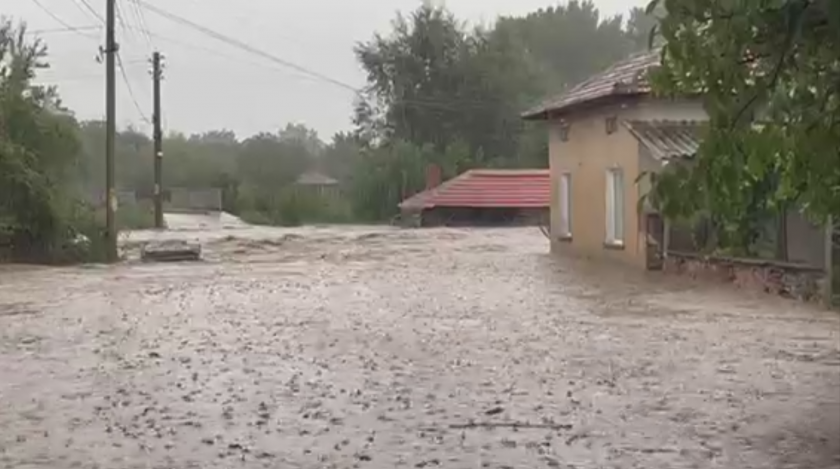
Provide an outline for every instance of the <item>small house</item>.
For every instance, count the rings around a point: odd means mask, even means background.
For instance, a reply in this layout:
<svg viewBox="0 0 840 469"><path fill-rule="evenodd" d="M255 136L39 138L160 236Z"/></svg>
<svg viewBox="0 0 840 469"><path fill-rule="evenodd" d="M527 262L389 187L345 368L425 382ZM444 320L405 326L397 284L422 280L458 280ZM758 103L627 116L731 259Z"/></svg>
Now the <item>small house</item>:
<svg viewBox="0 0 840 469"><path fill-rule="evenodd" d="M340 183L335 179L321 173L313 171L308 171L300 175L296 180L294 184L295 191L299 193L314 196L325 199L334 199L338 197L340 192Z"/></svg>
<svg viewBox="0 0 840 469"><path fill-rule="evenodd" d="M662 242L663 222L649 207L638 207L639 201L651 186L646 173L661 171L672 158L692 157L699 147L700 127L708 117L700 101L691 99L664 99L653 96L646 77L648 72L659 64L660 52L656 50L635 55L617 63L556 97L551 98L523 114L523 119L548 122L549 142L551 216L550 231L552 251L615 260L645 268L658 268L661 262L658 250Z"/></svg>

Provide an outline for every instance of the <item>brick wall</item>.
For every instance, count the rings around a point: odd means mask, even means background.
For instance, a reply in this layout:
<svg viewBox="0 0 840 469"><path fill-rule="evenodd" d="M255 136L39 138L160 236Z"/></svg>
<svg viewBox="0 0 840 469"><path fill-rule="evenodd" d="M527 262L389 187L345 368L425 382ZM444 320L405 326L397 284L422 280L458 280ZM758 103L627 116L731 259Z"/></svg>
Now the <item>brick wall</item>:
<svg viewBox="0 0 840 469"><path fill-rule="evenodd" d="M825 276L823 270L805 265L775 262L760 260L728 258L669 252L663 269L670 274L681 275L703 280L729 283L746 290L759 291L808 302L819 302L822 298L822 289Z"/></svg>

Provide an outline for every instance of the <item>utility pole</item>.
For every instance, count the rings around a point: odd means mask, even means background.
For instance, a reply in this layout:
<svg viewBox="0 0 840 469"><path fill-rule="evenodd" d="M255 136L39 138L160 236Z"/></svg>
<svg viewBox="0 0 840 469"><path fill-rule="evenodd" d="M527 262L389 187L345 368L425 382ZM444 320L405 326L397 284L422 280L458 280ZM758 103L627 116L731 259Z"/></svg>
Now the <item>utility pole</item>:
<svg viewBox="0 0 840 469"><path fill-rule="evenodd" d="M106 201L106 254L108 262L116 262L118 258L117 242L118 234L116 224L116 214L118 201L115 186L115 149L116 127L116 55L118 48L115 37L115 0L106 0L106 43L105 47L106 63Z"/></svg>
<svg viewBox="0 0 840 469"><path fill-rule="evenodd" d="M155 218L155 227L158 229L164 229L163 204L162 167L163 152L162 147L161 112L161 81L162 77L161 56L157 51L153 53L152 65L153 64L153 129L154 151L154 196Z"/></svg>
<svg viewBox="0 0 840 469"><path fill-rule="evenodd" d="M833 216L829 216L826 223L824 238L825 262L824 269L825 269L824 290L824 303L827 309L833 308L834 292L834 281L836 273L834 267L834 224L836 220Z"/></svg>

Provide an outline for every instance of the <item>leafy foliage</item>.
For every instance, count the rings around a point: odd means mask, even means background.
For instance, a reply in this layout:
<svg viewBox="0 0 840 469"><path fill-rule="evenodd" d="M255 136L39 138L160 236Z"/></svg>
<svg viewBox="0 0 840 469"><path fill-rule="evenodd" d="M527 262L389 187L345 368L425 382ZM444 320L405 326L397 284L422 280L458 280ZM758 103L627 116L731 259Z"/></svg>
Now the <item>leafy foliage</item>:
<svg viewBox="0 0 840 469"><path fill-rule="evenodd" d="M64 195L68 193L67 176L75 164L80 148L74 132L75 122L62 106L54 89L36 86L31 83L37 70L46 67L46 46L38 40L29 41L24 25L15 25L8 19L0 18L0 242L11 248L15 256L36 252L47 258L72 236L72 227L68 218L63 216L70 203Z"/></svg>
<svg viewBox="0 0 840 469"><path fill-rule="evenodd" d="M444 8L425 3L407 16L398 16L389 35L378 35L357 47L356 54L367 75L368 86L356 109L357 136L369 149L361 165L363 176L356 183L372 185L361 189L356 203L377 203L381 206L366 206L366 216L384 217L396 210L394 201L423 185L414 182L426 164L437 163L450 175L474 167L547 167L547 135L541 125L522 122L519 115L522 110L548 94L558 93L645 44L651 20L643 10L633 10L626 30L622 16L602 19L592 1L573 0L564 5L539 10L523 17L503 17L491 28L470 29Z"/></svg>
<svg viewBox="0 0 840 469"><path fill-rule="evenodd" d="M703 209L715 214L724 232L744 243L754 236L760 219L795 204L819 221L840 211L840 80L840 3L832 0L751 0L720 2L705 0L653 0L648 9L663 8L668 12L661 20L659 30L665 42L662 68L653 76L656 89L667 95L699 94L703 96L710 120L695 166L688 170L670 172L660 178L657 196L670 215L685 215Z"/></svg>

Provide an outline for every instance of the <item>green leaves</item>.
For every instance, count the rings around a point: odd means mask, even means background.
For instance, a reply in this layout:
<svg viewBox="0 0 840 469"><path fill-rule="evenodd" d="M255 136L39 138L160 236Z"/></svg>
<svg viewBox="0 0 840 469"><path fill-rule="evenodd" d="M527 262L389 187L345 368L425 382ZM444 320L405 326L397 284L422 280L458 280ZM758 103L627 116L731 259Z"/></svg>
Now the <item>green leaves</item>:
<svg viewBox="0 0 840 469"><path fill-rule="evenodd" d="M35 86L30 82L38 69L45 67L46 48L39 40L31 40L25 33L25 25L14 25L9 19L0 18L0 217L4 244L11 242L18 253L35 249L41 253L49 252L66 239L68 218L62 209L67 203L69 192L67 176L76 163L80 147L75 133L76 122L62 107L54 89Z"/></svg>
<svg viewBox="0 0 840 469"><path fill-rule="evenodd" d="M357 58L367 74L368 89L357 104L355 116L356 135L370 147L354 177L357 204L370 217L386 218L395 213L398 201L423 187L422 178L425 164L439 164L449 177L473 167L547 167L547 139L544 127L523 122L518 115L539 100L562 91L637 49L644 48L654 20L639 9L632 10L626 30L621 17L601 18L593 1L572 0L562 5L539 10L522 17L502 17L490 28L468 29L446 9L426 3L407 16L398 16L389 35L377 35L356 48Z"/></svg>
<svg viewBox="0 0 840 469"><path fill-rule="evenodd" d="M663 51L663 67L651 77L656 91L667 96L701 94L709 117L709 130L690 172L662 179L656 189L664 204L684 217L694 210L706 210L716 214L732 238L743 241L757 225L756 217L765 217L791 204L801 206L815 219L823 219L830 214L840 214L840 118L840 70L839 66L840 33L830 25L837 22L837 2L830 0L744 0L725 2L706 0L654 0L647 6L650 12L663 5L668 13L660 20L660 30L667 41ZM688 199L703 201L701 206L684 203ZM672 177L682 182L667 182Z"/></svg>
<svg viewBox="0 0 840 469"><path fill-rule="evenodd" d="M419 146L430 144L441 153L454 142L464 143L472 155L483 154L483 162L493 161L506 166L517 166L522 161L544 162L544 156L518 154L524 150L540 151L541 147L525 142L527 128L518 116L525 108L582 80L637 48L643 48L654 21L640 9L632 10L626 31L621 18L601 18L593 2L573 0L563 5L539 10L522 17L501 17L493 27L469 30L446 9L426 3L406 17L398 17L389 36L376 35L356 48L357 58L367 74L368 86L363 100L358 103L355 121L360 135L377 142L404 140Z"/></svg>

